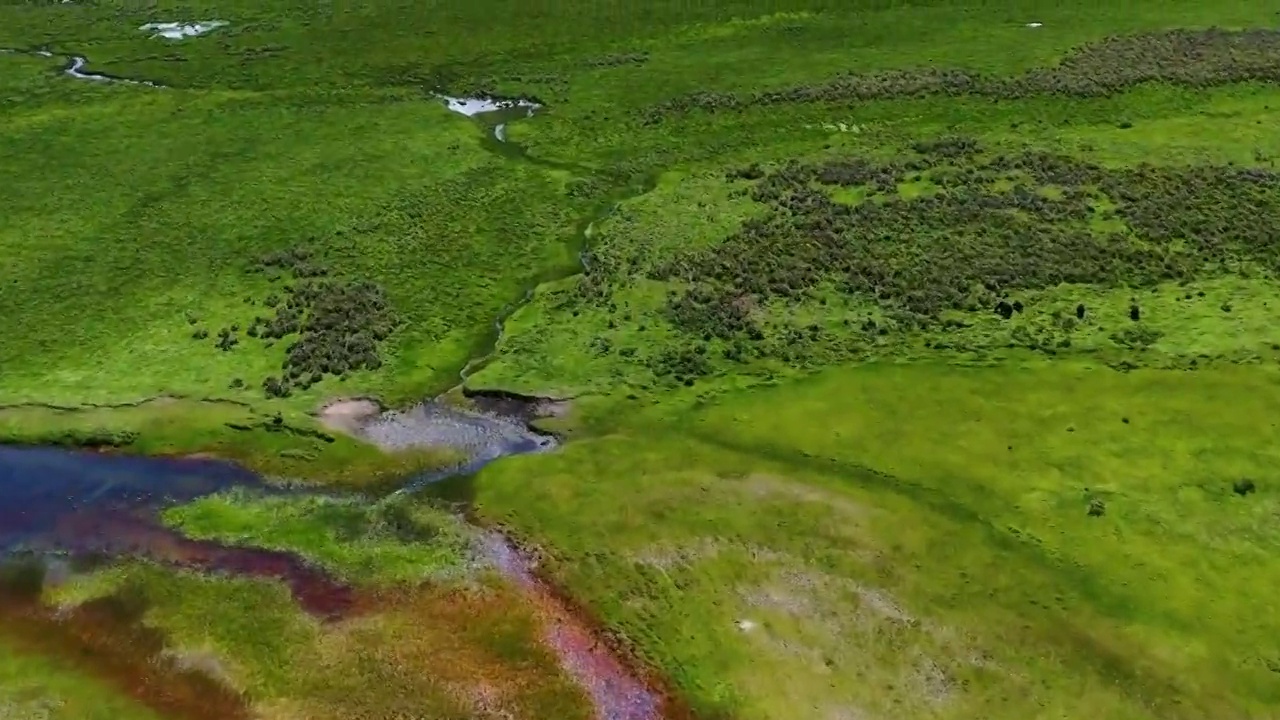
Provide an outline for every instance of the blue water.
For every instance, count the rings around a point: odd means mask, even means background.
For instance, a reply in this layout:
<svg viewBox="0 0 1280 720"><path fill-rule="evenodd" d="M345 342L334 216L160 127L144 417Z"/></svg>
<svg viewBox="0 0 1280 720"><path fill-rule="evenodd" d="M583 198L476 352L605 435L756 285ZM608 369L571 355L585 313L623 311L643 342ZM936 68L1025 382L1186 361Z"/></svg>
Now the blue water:
<svg viewBox="0 0 1280 720"><path fill-rule="evenodd" d="M0 446L0 552L20 548L35 538L53 531L61 517L84 512L147 510L187 501L236 486L263 487L262 481L253 473L230 463L206 459L159 458L105 454L56 448Z"/></svg>

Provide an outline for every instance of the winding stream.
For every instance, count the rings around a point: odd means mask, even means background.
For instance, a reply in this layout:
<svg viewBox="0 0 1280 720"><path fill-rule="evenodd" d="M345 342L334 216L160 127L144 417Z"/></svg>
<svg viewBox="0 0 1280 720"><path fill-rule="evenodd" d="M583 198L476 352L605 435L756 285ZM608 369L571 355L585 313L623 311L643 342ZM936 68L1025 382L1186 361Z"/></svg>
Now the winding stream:
<svg viewBox="0 0 1280 720"><path fill-rule="evenodd" d="M465 387L470 376L484 366L494 356L506 322L512 314L532 299L538 286L583 272L587 264L589 245L595 226L613 213L623 201L650 192L657 185L658 175L654 173L637 178L629 177L609 177L612 191L598 201L575 225L572 243L576 250L577 262L575 267L554 269L531 278L521 294L502 309L494 319L493 329L483 346L460 371L460 380ZM483 131L481 147L512 162L524 162L583 178L600 175L600 170L584 164L552 159L531 154L526 147L508 139L508 127L512 122L533 117L546 106L541 102L530 98L507 99L487 97L466 98L451 96L437 92L433 96L443 101L449 110L473 119L480 125Z"/></svg>
<svg viewBox="0 0 1280 720"><path fill-rule="evenodd" d="M150 81L130 79L101 73L85 72L84 68L88 63L87 57L76 55L70 55L63 70L64 74L74 79L106 83L115 83L159 88L166 87ZM0 48L0 54L23 55L28 55L46 58L58 57L53 52L43 49L34 50L14 48Z"/></svg>
<svg viewBox="0 0 1280 720"><path fill-rule="evenodd" d="M43 557L45 568L66 568L65 558L104 557L144 557L170 566L281 580L289 587L300 607L323 620L339 619L354 611L353 591L294 554L189 539L161 524L157 518L162 508L238 487L276 493L256 475L234 465L216 460L135 457L47 448L0 447L0 559ZM409 479L401 493L451 477L473 474L489 462L512 455L550 451L558 445L555 438L532 430L528 416L485 398L472 398L471 408L434 399L404 410L384 410L371 400L346 400L336 417L342 429L392 451L418 447L450 447L464 457L456 466ZM498 532L483 531L478 544L482 556L522 591L544 620L546 644L555 651L564 670L581 684L594 705L598 720L657 720L661 715L661 698L535 571L535 561ZM485 124L484 146L510 157L582 173L583 168L529 157L524 149L507 141L507 123L534 115L541 105L533 101L443 97L448 108ZM462 381L495 350L505 319L533 294L531 286L520 301L511 303L497 319L491 343L460 371ZM84 71L86 58L72 55L63 72L75 79L162 87L151 83ZM646 187L629 186L582 221L577 231L584 246L594 223L609 213L623 197L645 191ZM53 57L50 51L8 51Z"/></svg>

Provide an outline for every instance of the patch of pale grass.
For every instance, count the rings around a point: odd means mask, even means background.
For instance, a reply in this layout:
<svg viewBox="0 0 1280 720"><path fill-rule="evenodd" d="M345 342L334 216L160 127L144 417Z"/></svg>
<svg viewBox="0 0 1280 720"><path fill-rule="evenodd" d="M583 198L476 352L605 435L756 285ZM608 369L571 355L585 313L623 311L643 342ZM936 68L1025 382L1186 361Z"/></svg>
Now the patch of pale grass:
<svg viewBox="0 0 1280 720"><path fill-rule="evenodd" d="M843 520L854 521L867 517L872 509L858 503L839 493L810 484L772 475L755 474L748 477L743 481L742 489L757 497L783 499L799 503L820 505L840 516Z"/></svg>

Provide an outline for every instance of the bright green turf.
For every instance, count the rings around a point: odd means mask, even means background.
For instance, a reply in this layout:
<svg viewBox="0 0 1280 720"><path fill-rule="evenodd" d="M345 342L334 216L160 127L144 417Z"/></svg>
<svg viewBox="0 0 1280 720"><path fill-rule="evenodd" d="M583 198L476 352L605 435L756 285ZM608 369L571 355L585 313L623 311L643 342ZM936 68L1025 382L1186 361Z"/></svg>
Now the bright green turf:
<svg viewBox="0 0 1280 720"><path fill-rule="evenodd" d="M637 645L704 708L746 718L801 716L1008 718L1047 717L1180 718L1267 716L1280 700L1274 680L1280 628L1257 593L1280 579L1271 551L1280 540L1270 518L1276 513L1276 373L1259 369L1130 372L1037 362L1024 367L958 368L941 365L872 365L722 398L698 409L633 411L610 436L570 446L559 455L510 461L483 471L474 488L479 511L557 549L556 575ZM1231 486L1243 477L1256 480L1258 493L1237 497ZM1102 518L1086 513L1094 497L1106 503ZM746 632L734 626L742 618L762 625Z"/></svg>
<svg viewBox="0 0 1280 720"><path fill-rule="evenodd" d="M0 390L3 401L118 402L166 393L261 399L261 378L278 371L284 343L270 349L248 338L228 354L190 337L195 327L247 326L271 289L263 279L244 270L267 251L315 241L334 270L382 282L407 323L390 349L387 373L325 384L294 401L313 405L324 395L375 390L399 399L448 386L498 312L540 268L568 262L563 245L571 236L572 215L556 202L559 179L491 155L476 147L480 130L417 92L366 90L342 94L157 91L141 88L88 88L64 83L62 93L98 92L99 102L69 110L47 105L5 115L5 167L21 180L0 189L0 207L7 208L0 235L6 254L0 312L26 328L10 331L0 362L7 369ZM237 377L248 386L241 392L227 387Z"/></svg>
<svg viewBox="0 0 1280 720"><path fill-rule="evenodd" d="M208 497L165 511L164 520L187 536L229 543L298 553L348 582L385 584L398 583L418 584L460 571L471 555L469 541L458 519L395 495L368 507L362 498L291 497L285 496L256 498L243 492Z"/></svg>

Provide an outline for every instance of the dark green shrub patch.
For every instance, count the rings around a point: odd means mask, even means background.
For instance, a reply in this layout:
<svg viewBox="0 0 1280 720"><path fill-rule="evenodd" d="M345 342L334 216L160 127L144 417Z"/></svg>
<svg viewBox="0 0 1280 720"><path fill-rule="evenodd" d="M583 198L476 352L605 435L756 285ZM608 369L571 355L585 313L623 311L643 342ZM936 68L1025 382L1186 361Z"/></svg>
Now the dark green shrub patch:
<svg viewBox="0 0 1280 720"><path fill-rule="evenodd" d="M1046 95L1082 98L1113 95L1143 83L1161 82L1199 88L1249 81L1280 82L1280 30L1261 29L1237 31L1213 28L1202 30L1175 29L1163 32L1113 37L1075 49L1054 66L1038 68L1010 77L995 77L958 69L899 69L881 72L844 74L826 82L742 95L729 93L699 92L661 103L647 111L646 121L656 122L667 116L700 109L711 111L788 103L843 102L938 96L975 95L1007 100Z"/></svg>
<svg viewBox="0 0 1280 720"><path fill-rule="evenodd" d="M261 386L268 397L288 397L294 388L307 389L329 375L340 376L362 369L375 370L383 365L378 346L398 327L399 320L381 287L371 282L334 277L328 267L320 263L307 248L301 247L264 256L250 271L272 273L273 279L289 278L294 282L267 296L263 304L275 310L274 315L254 317L245 331L246 336L267 342L292 336L298 336L287 347L281 366L282 375L264 378ZM220 334L219 347L227 351L238 342L235 325Z"/></svg>
<svg viewBox="0 0 1280 720"><path fill-rule="evenodd" d="M775 298L798 301L810 296L819 285L831 283L843 293L875 303L900 328L936 326L945 311L992 311L1007 319L1024 310L1023 302L1007 296L1011 291L1048 289L1066 283L1105 287L1149 287L1161 282L1189 280L1245 263L1269 272L1280 271L1280 227L1263 219L1280 216L1280 174L1271 171L1210 166L1109 169L1065 156L1032 151L1008 154L983 153L971 139L948 138L916 144L916 154L889 163L856 157L810 164L792 162L760 177L750 194L770 209L715 246L682 252L653 272L655 278L679 281L686 289L671 296L668 308L678 325L699 336L727 338L753 335L754 309ZM909 197L898 190L903 183L923 181L933 185L933 192ZM852 204L832 197L837 188L857 188L865 199ZM1147 330L1125 334L1125 344L1145 345L1154 340ZM1128 315L1136 323L1143 314L1135 300ZM733 174L741 179L759 174L750 167ZM1078 304L1075 317L1085 319L1085 305ZM864 324L864 331L880 333L881 326Z"/></svg>

